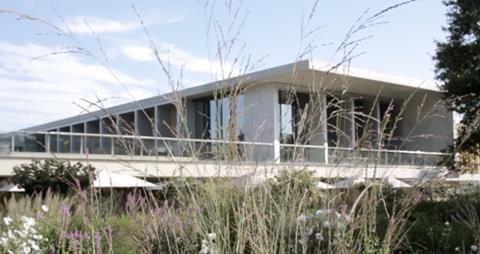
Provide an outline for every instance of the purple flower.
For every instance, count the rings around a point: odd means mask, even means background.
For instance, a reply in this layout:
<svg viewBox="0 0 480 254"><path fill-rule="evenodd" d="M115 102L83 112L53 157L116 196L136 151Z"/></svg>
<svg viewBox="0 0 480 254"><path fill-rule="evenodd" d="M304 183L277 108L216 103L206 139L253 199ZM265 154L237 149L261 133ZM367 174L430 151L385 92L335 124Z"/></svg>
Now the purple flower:
<svg viewBox="0 0 480 254"><path fill-rule="evenodd" d="M395 224L395 220L396 221L394 217L392 216L389 220L389 224L391 225Z"/></svg>
<svg viewBox="0 0 480 254"><path fill-rule="evenodd" d="M99 233L97 232L95 232L95 249L96 253L100 254L102 253L101 242L101 237Z"/></svg>
<svg viewBox="0 0 480 254"><path fill-rule="evenodd" d="M49 251L48 253L51 254L57 254L57 252L54 246L52 246Z"/></svg>
<svg viewBox="0 0 480 254"><path fill-rule="evenodd" d="M347 215L347 206L348 205L344 204L340 206L340 211L342 215Z"/></svg>
<svg viewBox="0 0 480 254"><path fill-rule="evenodd" d="M88 235L83 233L80 231L77 230L72 232L67 233L66 237L68 240L68 250L72 252L74 254L81 254L81 248L83 244L83 241L88 238Z"/></svg>
<svg viewBox="0 0 480 254"><path fill-rule="evenodd" d="M111 243L112 241L112 237L113 233L112 235L112 230L111 226L108 226L107 229L107 237L109 242Z"/></svg>
<svg viewBox="0 0 480 254"><path fill-rule="evenodd" d="M421 193L420 193L416 195L413 200L413 204L415 205L419 204L422 200L422 196Z"/></svg>
<svg viewBox="0 0 480 254"><path fill-rule="evenodd" d="M129 193L126 198L127 199L125 204L125 208L126 212L128 212L132 210L135 206L135 200L134 196L130 193Z"/></svg>
<svg viewBox="0 0 480 254"><path fill-rule="evenodd" d="M74 178L75 185L78 190L81 190L81 186L80 181L78 178Z"/></svg>
<svg viewBox="0 0 480 254"><path fill-rule="evenodd" d="M70 207L66 205L63 202L60 208L61 212L64 217L66 217L70 216Z"/></svg>

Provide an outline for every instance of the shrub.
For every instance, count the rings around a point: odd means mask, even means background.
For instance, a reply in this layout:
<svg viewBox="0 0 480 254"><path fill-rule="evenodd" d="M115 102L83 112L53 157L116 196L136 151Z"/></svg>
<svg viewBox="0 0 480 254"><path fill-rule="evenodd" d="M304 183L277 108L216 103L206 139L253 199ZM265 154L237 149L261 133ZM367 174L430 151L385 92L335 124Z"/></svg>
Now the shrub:
<svg viewBox="0 0 480 254"><path fill-rule="evenodd" d="M70 188L74 186L81 189L88 187L90 183L90 175L94 173L95 168L90 165L84 165L80 163L72 164L67 161L62 161L54 159L47 159L43 161L34 160L29 164L23 164L19 166L15 166L13 170L15 174L11 177L11 181L16 184L25 189L28 194L43 192L50 188L55 193L67 194Z"/></svg>

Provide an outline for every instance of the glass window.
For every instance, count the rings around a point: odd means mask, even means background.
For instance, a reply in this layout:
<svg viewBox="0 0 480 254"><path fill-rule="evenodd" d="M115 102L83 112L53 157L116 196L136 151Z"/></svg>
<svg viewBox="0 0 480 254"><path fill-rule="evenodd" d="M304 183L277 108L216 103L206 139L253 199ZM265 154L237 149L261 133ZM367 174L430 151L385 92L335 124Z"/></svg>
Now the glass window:
<svg viewBox="0 0 480 254"><path fill-rule="evenodd" d="M243 122L242 110L244 109L244 100L243 95L239 95L236 99L235 111L231 106L231 97L225 97L220 99L208 98L199 100L195 103L196 111L196 138L217 139L224 139L228 138L229 124L234 124L236 135L240 135ZM236 121L230 123L230 117L235 115Z"/></svg>
<svg viewBox="0 0 480 254"><path fill-rule="evenodd" d="M309 94L297 93L291 93L284 91L279 92L280 134L280 142L282 143L291 144L295 142L295 140L299 141L302 137L303 133L297 133L299 128L300 120L308 103L310 99ZM308 128L305 125L303 129L305 133Z"/></svg>
<svg viewBox="0 0 480 254"><path fill-rule="evenodd" d="M338 130L338 125L337 120L339 112L339 104L338 99L332 96L327 96L327 133L328 145L331 146L337 146L337 142L338 136L337 132Z"/></svg>
<svg viewBox="0 0 480 254"><path fill-rule="evenodd" d="M280 120L281 126L280 133L281 143L285 143L288 144L293 143L293 126L292 105L288 104L281 104L280 107Z"/></svg>

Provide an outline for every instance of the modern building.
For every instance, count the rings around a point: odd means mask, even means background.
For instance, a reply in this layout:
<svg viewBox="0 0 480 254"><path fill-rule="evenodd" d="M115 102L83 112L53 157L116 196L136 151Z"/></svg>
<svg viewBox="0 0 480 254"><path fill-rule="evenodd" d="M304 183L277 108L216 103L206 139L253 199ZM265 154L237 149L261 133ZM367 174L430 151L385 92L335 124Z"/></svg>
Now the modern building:
<svg viewBox="0 0 480 254"><path fill-rule="evenodd" d="M401 178L417 178L444 169L439 163L445 155L442 150L453 143L453 116L442 103L440 93L435 86L366 72L351 71L345 74L336 70L316 67L313 61L301 61L203 85L197 86L32 127L16 132L2 135L0 142L0 175L9 176L12 165L24 163L33 158L45 158L53 156L76 161L87 161L99 168L110 168L148 177L193 176L238 176L251 173L252 169L265 168L307 167L316 171L319 177L346 177L364 173L372 177L382 177L389 173ZM235 170L228 167L234 164Z"/></svg>

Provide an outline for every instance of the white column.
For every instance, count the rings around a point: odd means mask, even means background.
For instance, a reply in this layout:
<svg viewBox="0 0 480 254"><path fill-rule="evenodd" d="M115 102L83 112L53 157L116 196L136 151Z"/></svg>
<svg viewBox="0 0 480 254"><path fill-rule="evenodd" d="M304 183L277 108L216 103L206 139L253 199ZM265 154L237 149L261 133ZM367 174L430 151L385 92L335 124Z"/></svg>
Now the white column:
<svg viewBox="0 0 480 254"><path fill-rule="evenodd" d="M350 99L351 103L350 108L351 128L351 147L354 148L356 143L356 139L355 122L355 100L352 96Z"/></svg>
<svg viewBox="0 0 480 254"><path fill-rule="evenodd" d="M158 115L158 105L155 105L154 108L154 116L153 123L154 123L152 131L153 132L153 136L159 136L158 129L159 116Z"/></svg>
<svg viewBox="0 0 480 254"><path fill-rule="evenodd" d="M376 101L375 108L376 113L375 111L374 113L377 120L377 124L376 142L376 146L378 146L374 148L381 148L381 141L382 133L381 135L382 122L380 122L381 117L380 110L380 101L379 99Z"/></svg>
<svg viewBox="0 0 480 254"><path fill-rule="evenodd" d="M73 153L73 147L74 147L73 143L74 139L72 135L70 135L69 138L69 147L70 153ZM73 125L70 125L70 133L73 133Z"/></svg>
<svg viewBox="0 0 480 254"><path fill-rule="evenodd" d="M281 123L280 122L279 101L279 92L278 88L274 88L276 89L273 89L273 109L274 107L273 124L274 125L273 132L274 156L274 162L276 163L280 163L281 157L280 136L280 127Z"/></svg>
<svg viewBox="0 0 480 254"><path fill-rule="evenodd" d="M134 125L133 123L134 127L133 125L134 131L134 135L139 135L139 128L138 123L139 125L138 116L138 110L134 110L133 113L134 111ZM143 114L143 111L142 112Z"/></svg>
<svg viewBox="0 0 480 254"><path fill-rule="evenodd" d="M51 149L50 148L50 136L49 134L45 134L45 149L46 153L50 153Z"/></svg>
<svg viewBox="0 0 480 254"><path fill-rule="evenodd" d="M101 134L105 134L103 132L103 118L99 118L99 129L98 133ZM103 151L103 139L100 134L99 142L99 147L100 151Z"/></svg>
<svg viewBox="0 0 480 254"><path fill-rule="evenodd" d="M59 153L60 147L60 137L57 133L56 137L57 135L56 142L56 153ZM56 130L56 132L59 132L60 131L58 127Z"/></svg>
<svg viewBox="0 0 480 254"><path fill-rule="evenodd" d="M322 122L323 122L322 126L322 130L324 134L324 156L325 164L327 164L329 163L329 159L328 157L329 153L328 146L328 127L327 104L327 96L324 94L322 97L322 101L323 107L322 105L323 114L322 112L323 117Z"/></svg>

